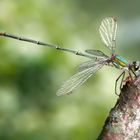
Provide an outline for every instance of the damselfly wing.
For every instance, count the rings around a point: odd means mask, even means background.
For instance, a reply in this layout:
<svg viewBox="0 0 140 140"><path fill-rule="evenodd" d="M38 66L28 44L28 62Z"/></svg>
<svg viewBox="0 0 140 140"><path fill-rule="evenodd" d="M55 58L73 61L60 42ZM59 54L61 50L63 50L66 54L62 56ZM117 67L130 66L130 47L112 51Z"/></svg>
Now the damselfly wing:
<svg viewBox="0 0 140 140"><path fill-rule="evenodd" d="M87 67L84 69L80 71L74 75L68 80L65 82L64 83L61 87L57 92L56 94L59 96L60 96L72 93L73 90L79 87L88 79L93 75L94 75L96 71L100 69L106 62L105 59L101 59L103 60L95 61L92 65L92 66Z"/></svg>
<svg viewBox="0 0 140 140"><path fill-rule="evenodd" d="M108 61L109 57L101 51L97 50L85 50L85 52L94 56L95 57L97 57L97 60L95 61L88 61L78 66L78 72L65 82L64 83L61 87L57 92L58 97L59 96L63 95L68 94L74 90L75 89L82 85L90 77L95 74L96 70L97 71L106 64L107 64L107 59ZM102 40L107 47L111 50L111 53L114 53L116 37L117 25L117 23L115 19L111 17L109 17L102 20L99 30Z"/></svg>
<svg viewBox="0 0 140 140"><path fill-rule="evenodd" d="M117 26L117 22L115 18L109 17L104 19L103 19L100 26L99 30L101 38L105 45L106 46L112 51L113 54L116 47L116 38Z"/></svg>

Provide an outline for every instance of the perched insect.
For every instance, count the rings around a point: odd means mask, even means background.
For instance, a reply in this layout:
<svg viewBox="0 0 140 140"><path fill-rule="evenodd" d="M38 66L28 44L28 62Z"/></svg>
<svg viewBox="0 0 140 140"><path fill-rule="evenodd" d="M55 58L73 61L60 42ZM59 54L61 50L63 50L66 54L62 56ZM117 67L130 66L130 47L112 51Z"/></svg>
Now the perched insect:
<svg viewBox="0 0 140 140"><path fill-rule="evenodd" d="M124 58L122 56L118 55L115 54L116 44L116 38L117 26L117 22L115 18L111 17L106 17L108 18L103 19L100 26L99 30L101 38L107 48L109 48L111 52L111 56L110 57L103 53L102 51L98 50L85 50L86 53L97 58L98 59L91 60L79 65L78 70L78 72L65 82L57 92L58 97L59 96L67 94L69 94L75 89L82 85L88 78L95 74L96 70L97 71L105 65L110 65L115 67L119 69L122 69L122 73L120 75L117 79L115 83L115 94L118 95L117 92L117 84L118 80L122 77L122 80L120 86L120 90L121 88L125 73L127 70L132 80L131 72L132 73L133 73L135 77L137 77L136 76L135 72L139 70L140 64L140 62L139 61L135 61L130 63Z"/></svg>
<svg viewBox="0 0 140 140"><path fill-rule="evenodd" d="M73 90L79 87L89 78L93 75L94 75L96 71L97 71L105 65L113 66L117 68L122 70L122 72L115 82L115 92L117 95L117 84L118 80L122 77L122 80L120 86L121 89L123 78L124 80L125 72L127 71L131 78L132 79L131 73L133 73L136 78L136 74L134 73L140 69L140 62L138 61L134 61L129 63L126 59L119 55L118 55L115 54L116 44L116 42L117 22L115 18L111 17L107 17L102 20L99 30L101 38L107 48L109 48L111 53L111 56L109 56L103 53L102 51L98 50L85 50L86 53L82 53L77 51L65 48L62 48L58 46L30 39L22 37L16 36L15 35L3 32L0 32L0 36L8 37L22 41L33 43L38 45L47 46L51 48L54 48L58 50L68 52L77 55L89 58L92 60L83 63L79 65L78 70L78 72L65 82L57 92L56 94L59 96L68 94L72 93Z"/></svg>

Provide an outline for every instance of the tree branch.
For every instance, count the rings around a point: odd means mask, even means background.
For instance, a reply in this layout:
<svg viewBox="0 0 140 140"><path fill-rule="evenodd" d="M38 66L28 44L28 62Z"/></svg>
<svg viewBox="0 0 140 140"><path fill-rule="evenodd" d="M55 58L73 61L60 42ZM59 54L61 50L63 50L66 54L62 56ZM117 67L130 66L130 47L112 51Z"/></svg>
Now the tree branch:
<svg viewBox="0 0 140 140"><path fill-rule="evenodd" d="M123 87L120 94L116 104L114 108L112 108L107 119L106 120L103 128L101 133L97 139L98 140L140 140L140 76L133 81L127 81L125 85Z"/></svg>

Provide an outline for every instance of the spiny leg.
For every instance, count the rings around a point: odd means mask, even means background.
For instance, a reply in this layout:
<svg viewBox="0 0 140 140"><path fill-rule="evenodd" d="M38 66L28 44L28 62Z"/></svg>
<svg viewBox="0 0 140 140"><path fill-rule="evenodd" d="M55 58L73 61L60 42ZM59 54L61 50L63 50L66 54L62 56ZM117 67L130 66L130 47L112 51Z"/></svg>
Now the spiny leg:
<svg viewBox="0 0 140 140"><path fill-rule="evenodd" d="M131 68L128 72L129 76L127 78L129 79L126 81L133 81L132 73L135 77L136 79L137 77L137 76L133 70Z"/></svg>
<svg viewBox="0 0 140 140"><path fill-rule="evenodd" d="M131 69L130 71L134 74L135 78L137 77L136 72L135 74L134 70ZM129 74L132 78L132 76L129 71Z"/></svg>
<svg viewBox="0 0 140 140"><path fill-rule="evenodd" d="M121 90L124 79L125 75L125 70L124 73L122 75L122 79L120 85L120 90Z"/></svg>
<svg viewBox="0 0 140 140"><path fill-rule="evenodd" d="M120 95L118 94L117 93L117 85L120 78L122 77L122 79L120 85L120 91L122 86L122 85L125 74L125 71L123 71L116 80L115 83L115 93L118 97Z"/></svg>

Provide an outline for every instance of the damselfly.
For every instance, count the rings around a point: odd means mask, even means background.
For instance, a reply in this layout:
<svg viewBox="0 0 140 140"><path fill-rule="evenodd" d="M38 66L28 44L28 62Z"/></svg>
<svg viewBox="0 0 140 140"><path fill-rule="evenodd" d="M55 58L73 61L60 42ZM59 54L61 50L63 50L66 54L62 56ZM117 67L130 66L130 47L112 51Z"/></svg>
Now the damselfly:
<svg viewBox="0 0 140 140"><path fill-rule="evenodd" d="M56 94L59 96L68 94L72 93L73 90L79 87L85 82L93 75L95 74L95 72L102 68L105 65L113 66L117 68L122 70L122 72L115 82L115 93L117 94L116 90L117 86L117 83L120 78L124 79L125 73L127 71L131 78L131 73L133 73L135 77L137 77L136 76L135 72L139 70L140 66L140 65L139 61L134 61L129 63L126 59L119 55L118 55L115 54L116 44L116 42L117 22L115 18L111 17L106 17L108 18L103 19L99 28L100 35L102 40L106 47L110 50L111 54L111 56L106 55L106 54L99 50L85 50L85 53L83 53L73 50L65 48L62 48L58 46L30 39L22 37L16 36L15 35L3 32L0 33L0 36L2 36L11 38L32 43L39 45L46 46L57 49L58 50L68 52L77 55L89 58L92 60L83 63L79 65L78 70L78 72L65 82L57 92ZM122 85L122 81L120 87L120 89Z"/></svg>

